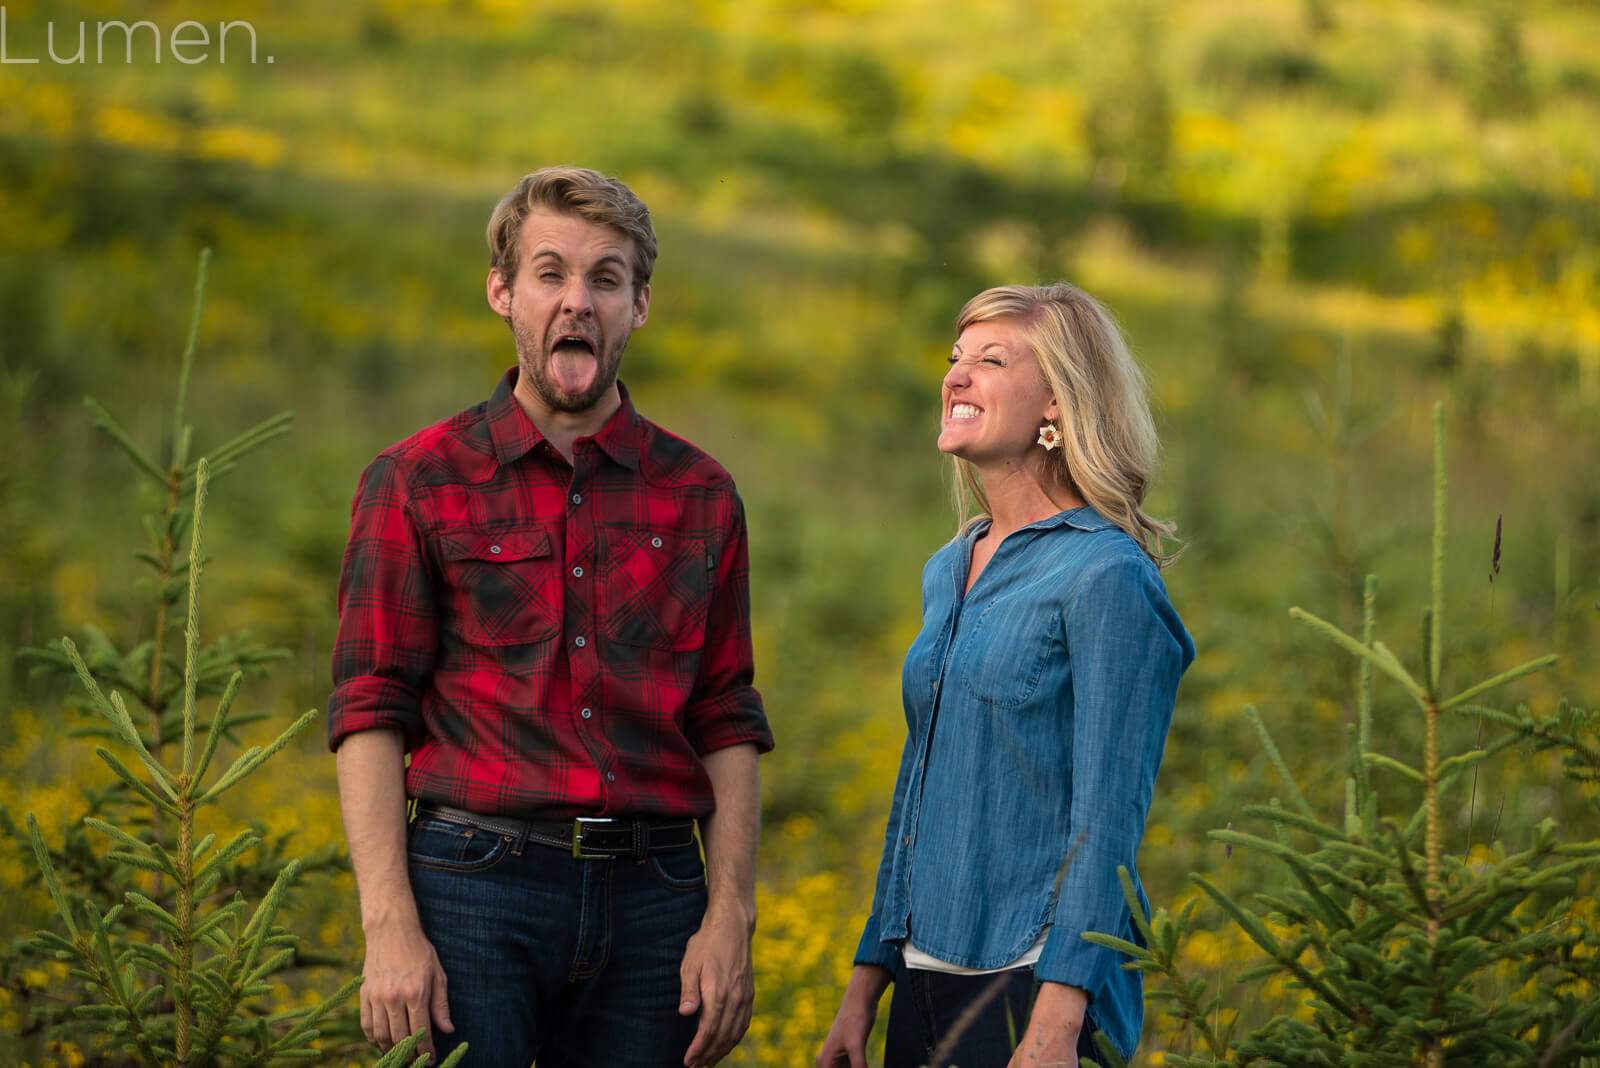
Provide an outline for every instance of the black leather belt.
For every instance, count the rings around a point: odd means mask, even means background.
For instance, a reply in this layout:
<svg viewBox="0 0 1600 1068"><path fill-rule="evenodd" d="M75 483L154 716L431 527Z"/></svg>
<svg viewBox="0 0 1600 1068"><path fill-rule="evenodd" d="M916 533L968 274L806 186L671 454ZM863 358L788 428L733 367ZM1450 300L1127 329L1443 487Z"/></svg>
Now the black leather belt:
<svg viewBox="0 0 1600 1068"><path fill-rule="evenodd" d="M595 818L581 817L571 820L529 820L485 815L433 802L418 801L417 816L461 824L514 839L520 844L529 841L569 851L574 859L612 859L620 856L642 859L647 855L692 847L696 844L694 820L666 820L654 818Z"/></svg>

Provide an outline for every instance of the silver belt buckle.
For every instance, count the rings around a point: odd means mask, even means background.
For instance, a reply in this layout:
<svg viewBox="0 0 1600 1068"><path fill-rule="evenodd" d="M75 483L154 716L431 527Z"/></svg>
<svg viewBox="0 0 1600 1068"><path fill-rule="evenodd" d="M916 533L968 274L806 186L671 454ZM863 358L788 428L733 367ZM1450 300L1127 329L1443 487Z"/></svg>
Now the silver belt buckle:
<svg viewBox="0 0 1600 1068"><path fill-rule="evenodd" d="M572 858L580 860L610 860L615 858L608 854L595 854L582 852L582 843L584 835L584 825L591 823L607 823L611 822L608 818L576 817L573 822L572 845Z"/></svg>

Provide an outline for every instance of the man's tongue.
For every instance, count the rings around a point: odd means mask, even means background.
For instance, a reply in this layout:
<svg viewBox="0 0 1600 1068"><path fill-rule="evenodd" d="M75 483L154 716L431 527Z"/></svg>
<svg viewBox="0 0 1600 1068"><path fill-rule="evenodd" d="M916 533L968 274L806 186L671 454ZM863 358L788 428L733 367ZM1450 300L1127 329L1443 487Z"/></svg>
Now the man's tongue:
<svg viewBox="0 0 1600 1068"><path fill-rule="evenodd" d="M598 370L598 363L594 354L587 346L576 342L564 342L554 347L550 361L551 373L560 389L567 394L582 394L590 387Z"/></svg>

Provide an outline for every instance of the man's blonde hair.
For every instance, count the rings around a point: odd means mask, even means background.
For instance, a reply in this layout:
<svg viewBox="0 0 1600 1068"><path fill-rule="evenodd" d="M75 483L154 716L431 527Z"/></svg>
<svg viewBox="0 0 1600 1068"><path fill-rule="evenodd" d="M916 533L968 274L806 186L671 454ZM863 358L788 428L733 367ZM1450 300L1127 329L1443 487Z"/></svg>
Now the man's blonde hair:
<svg viewBox="0 0 1600 1068"><path fill-rule="evenodd" d="M496 205L487 226L486 237L490 252L490 267L498 269L508 285L514 282L518 268L517 253L523 223L532 212L542 210L578 217L590 222L610 227L631 239L634 251L631 266L636 295L650 281L658 248L648 209L625 183L590 169L567 166L550 166L528 174Z"/></svg>
<svg viewBox="0 0 1600 1068"><path fill-rule="evenodd" d="M1144 377L1112 316L1097 300L1076 286L1062 282L1041 286L1001 286L984 291L967 302L956 320L957 335L971 324L1000 319L1016 319L1020 337L1037 358L1042 376L1057 403L1061 447L1044 454L1050 475L1131 536L1154 562L1163 567L1179 554L1164 552L1163 539L1172 536L1175 526L1147 515L1141 508L1157 467L1159 443L1147 398ZM955 493L963 529L990 512L980 474L970 462L953 457Z"/></svg>

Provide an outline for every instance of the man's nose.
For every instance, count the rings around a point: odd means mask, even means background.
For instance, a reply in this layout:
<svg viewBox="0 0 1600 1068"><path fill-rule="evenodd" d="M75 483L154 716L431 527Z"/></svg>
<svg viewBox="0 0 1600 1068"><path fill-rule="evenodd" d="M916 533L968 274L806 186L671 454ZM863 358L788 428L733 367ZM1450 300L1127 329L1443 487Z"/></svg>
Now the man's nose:
<svg viewBox="0 0 1600 1068"><path fill-rule="evenodd" d="M575 279L567 285L563 294L563 311L568 314L579 315L585 315L591 313L593 309L593 301L587 283L580 279Z"/></svg>

